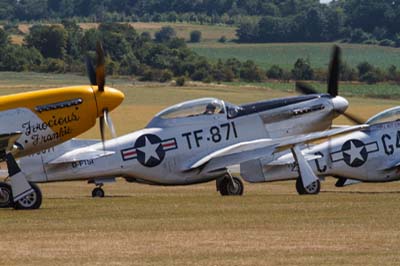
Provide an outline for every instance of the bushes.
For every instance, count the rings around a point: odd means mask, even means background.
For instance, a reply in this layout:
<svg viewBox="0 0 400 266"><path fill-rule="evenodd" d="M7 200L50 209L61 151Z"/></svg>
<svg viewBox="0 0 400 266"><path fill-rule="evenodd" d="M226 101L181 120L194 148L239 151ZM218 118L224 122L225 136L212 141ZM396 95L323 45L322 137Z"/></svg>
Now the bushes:
<svg viewBox="0 0 400 266"><path fill-rule="evenodd" d="M380 41L379 40L379 45L383 46L387 46L394 47L396 46L396 42L388 39L384 39Z"/></svg>
<svg viewBox="0 0 400 266"><path fill-rule="evenodd" d="M202 33L200 31L196 30L192 31L190 33L190 42L195 43L197 43L201 41Z"/></svg>
<svg viewBox="0 0 400 266"><path fill-rule="evenodd" d="M161 28L161 30L155 33L155 41L160 43L169 41L176 37L176 31L170 26L165 26Z"/></svg>
<svg viewBox="0 0 400 266"><path fill-rule="evenodd" d="M265 79L265 72L258 67L253 61L249 60L244 63L243 64L240 70L240 79L251 82L259 82Z"/></svg>
<svg viewBox="0 0 400 266"><path fill-rule="evenodd" d="M222 43L226 43L227 39L226 36L222 35L224 36L221 36L218 40L218 42Z"/></svg>
<svg viewBox="0 0 400 266"><path fill-rule="evenodd" d="M276 65L274 65L268 70L267 70L266 74L268 78L272 79L276 79L280 80L283 79L283 69Z"/></svg>
<svg viewBox="0 0 400 266"><path fill-rule="evenodd" d="M292 75L293 79L300 80L312 80L314 77L314 71L311 67L309 61L302 58L300 58L295 62L294 67L292 70Z"/></svg>
<svg viewBox="0 0 400 266"><path fill-rule="evenodd" d="M149 68L145 70L143 74L140 78L139 80L142 81L149 81L162 82L166 82L171 80L173 76L173 74L170 70L166 70L152 69Z"/></svg>
<svg viewBox="0 0 400 266"><path fill-rule="evenodd" d="M185 77L181 76L182 77L178 77L176 80L176 85L179 86L184 86L185 82Z"/></svg>
<svg viewBox="0 0 400 266"><path fill-rule="evenodd" d="M47 58L41 68L42 73L43 72L58 73L63 73L65 72L65 68L64 61L59 59L53 58Z"/></svg>

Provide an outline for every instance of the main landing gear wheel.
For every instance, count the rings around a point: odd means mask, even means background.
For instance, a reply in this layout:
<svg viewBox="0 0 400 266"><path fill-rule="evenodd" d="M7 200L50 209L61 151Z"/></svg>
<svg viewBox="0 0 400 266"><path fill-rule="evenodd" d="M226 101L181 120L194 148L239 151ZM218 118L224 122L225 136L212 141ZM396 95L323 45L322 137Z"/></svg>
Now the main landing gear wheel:
<svg viewBox="0 0 400 266"><path fill-rule="evenodd" d="M105 195L105 193L103 189L99 187L97 187L93 189L92 193L92 197L96 198L95 197L103 198Z"/></svg>
<svg viewBox="0 0 400 266"><path fill-rule="evenodd" d="M0 182L0 208L6 208L13 207L13 199L11 187L10 185L4 182Z"/></svg>
<svg viewBox="0 0 400 266"><path fill-rule="evenodd" d="M242 182L240 178L232 176L232 177L226 176L228 177L224 177L219 183L218 186L218 190L219 190L221 195L224 196L239 196L243 195L244 189L243 183Z"/></svg>
<svg viewBox="0 0 400 266"><path fill-rule="evenodd" d="M299 195L314 195L319 193L320 191L320 187L321 187L319 179L309 185L307 188L304 188L303 183L301 177L298 177L296 181L296 189Z"/></svg>
<svg viewBox="0 0 400 266"><path fill-rule="evenodd" d="M36 184L32 183L30 183L31 186L34 191L30 194L21 199L16 202L15 203L14 208L20 210L36 209L40 208L42 201L42 194L40 189Z"/></svg>

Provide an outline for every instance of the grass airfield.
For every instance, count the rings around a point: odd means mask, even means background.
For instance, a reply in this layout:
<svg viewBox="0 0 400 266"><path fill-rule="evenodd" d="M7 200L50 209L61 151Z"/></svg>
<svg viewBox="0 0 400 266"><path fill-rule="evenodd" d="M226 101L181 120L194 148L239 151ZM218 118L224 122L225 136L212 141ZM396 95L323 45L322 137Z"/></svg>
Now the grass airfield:
<svg viewBox="0 0 400 266"><path fill-rule="evenodd" d="M161 187L132 184L120 180L115 184L105 185L106 197L102 199L91 199L90 193L93 186L82 182L52 183L40 185L44 196L42 208L35 211L16 211L9 209L0 209L0 265L339 265L396 265L400 259L397 248L400 244L400 232L398 225L400 214L398 210L400 183L372 184L362 184L340 189L334 187L334 180L328 179L322 185L322 192L317 196L297 196L293 181L261 184L246 184L244 197L221 197L215 190L215 183L181 187ZM273 90L264 87L203 84L191 84L182 88L174 87L167 84L144 84L125 79L110 79L107 83L125 92L126 99L120 108L111 113L118 135L142 128L152 116L165 107L184 100L207 96L218 97L236 103L293 95L292 91ZM79 84L88 84L85 76L0 73L0 94L6 94L40 88ZM399 101L350 97L350 110L362 117L367 118L379 111L397 105ZM100 138L97 127L82 136L86 138ZM345 124L347 120L337 119L336 124Z"/></svg>

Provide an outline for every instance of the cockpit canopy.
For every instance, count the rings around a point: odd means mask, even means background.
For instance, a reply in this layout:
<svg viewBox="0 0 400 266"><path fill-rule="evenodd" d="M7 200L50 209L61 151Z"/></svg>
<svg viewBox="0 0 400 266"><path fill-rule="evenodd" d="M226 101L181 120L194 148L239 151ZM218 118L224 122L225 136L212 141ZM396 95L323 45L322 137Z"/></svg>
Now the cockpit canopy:
<svg viewBox="0 0 400 266"><path fill-rule="evenodd" d="M375 115L366 121L366 124L371 124L369 125L375 124L393 121L400 120L400 106L396 106L398 107L391 108L383 111Z"/></svg>
<svg viewBox="0 0 400 266"><path fill-rule="evenodd" d="M177 104L165 109L155 116L164 119L172 119L179 118L192 117L204 115L223 114L225 113L224 102L220 100L213 98L204 98L200 99L194 100Z"/></svg>
<svg viewBox="0 0 400 266"><path fill-rule="evenodd" d="M196 123L209 123L211 119L216 119L223 120L235 117L240 109L240 107L215 98L203 98L199 99L183 102L167 108L158 113L150 122L146 127L170 127L182 125L186 125Z"/></svg>

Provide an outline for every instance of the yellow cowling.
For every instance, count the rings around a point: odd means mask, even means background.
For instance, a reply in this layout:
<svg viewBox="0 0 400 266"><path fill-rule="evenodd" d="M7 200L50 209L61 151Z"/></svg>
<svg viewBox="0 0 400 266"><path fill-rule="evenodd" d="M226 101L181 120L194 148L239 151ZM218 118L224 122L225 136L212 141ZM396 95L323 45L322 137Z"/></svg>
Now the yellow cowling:
<svg viewBox="0 0 400 266"><path fill-rule="evenodd" d="M21 108L26 108L30 110L43 121L43 125L50 128L58 137L57 144L77 136L94 126L97 118L103 115L104 109L111 111L121 104L124 98L124 94L116 89L106 87L104 91L99 91L96 86L75 86L73 87L68 87L49 89L15 94L0 97L0 111Z"/></svg>

